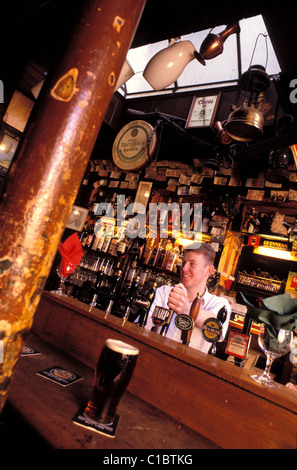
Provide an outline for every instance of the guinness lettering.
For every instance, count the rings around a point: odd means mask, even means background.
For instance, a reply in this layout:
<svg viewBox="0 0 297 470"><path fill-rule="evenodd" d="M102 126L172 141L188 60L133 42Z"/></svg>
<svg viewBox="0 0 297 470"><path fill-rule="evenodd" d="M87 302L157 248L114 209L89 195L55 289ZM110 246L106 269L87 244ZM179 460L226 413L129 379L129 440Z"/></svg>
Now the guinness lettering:
<svg viewBox="0 0 297 470"><path fill-rule="evenodd" d="M288 244L280 242L268 240L263 240L263 246L273 248L277 248L283 250L288 250Z"/></svg>

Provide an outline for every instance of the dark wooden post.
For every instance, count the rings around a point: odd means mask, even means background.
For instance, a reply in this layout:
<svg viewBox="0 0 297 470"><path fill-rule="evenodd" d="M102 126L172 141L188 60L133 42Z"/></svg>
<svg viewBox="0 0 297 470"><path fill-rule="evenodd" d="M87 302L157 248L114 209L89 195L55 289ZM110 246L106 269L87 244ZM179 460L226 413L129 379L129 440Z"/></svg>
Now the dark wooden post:
<svg viewBox="0 0 297 470"><path fill-rule="evenodd" d="M36 309L56 251L109 103L118 77L134 35L145 4L145 0L89 0L84 2L84 8L60 63L48 79L28 125L17 157L10 171L0 205L0 337L4 351L4 361L0 366L0 413L5 402L13 372L23 346L25 333L30 329Z"/></svg>

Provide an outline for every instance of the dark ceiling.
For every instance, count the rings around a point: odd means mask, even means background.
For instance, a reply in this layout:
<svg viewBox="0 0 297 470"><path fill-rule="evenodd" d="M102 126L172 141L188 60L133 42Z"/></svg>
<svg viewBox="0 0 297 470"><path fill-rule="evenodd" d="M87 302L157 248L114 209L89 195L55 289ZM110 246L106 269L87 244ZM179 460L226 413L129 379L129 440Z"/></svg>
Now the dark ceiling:
<svg viewBox="0 0 297 470"><path fill-rule="evenodd" d="M266 21L267 27L283 71L293 78L295 71L297 76L297 48L295 44L295 20L291 2L286 4L286 0L281 2L241 1L234 2L187 0L147 0L146 4L132 47L175 37L202 29L206 29L262 13ZM43 73L59 57L62 48L73 27L74 19L78 16L83 1L63 0L10 0L1 5L2 17L0 36L2 43L2 54L0 78L4 83L13 81L22 74L21 91L26 92L39 80Z"/></svg>

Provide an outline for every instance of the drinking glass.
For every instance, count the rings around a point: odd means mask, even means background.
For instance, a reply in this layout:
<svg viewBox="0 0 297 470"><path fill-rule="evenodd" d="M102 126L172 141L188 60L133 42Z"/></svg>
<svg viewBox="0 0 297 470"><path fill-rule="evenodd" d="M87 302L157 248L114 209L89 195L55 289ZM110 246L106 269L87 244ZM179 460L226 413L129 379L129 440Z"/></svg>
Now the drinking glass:
<svg viewBox="0 0 297 470"><path fill-rule="evenodd" d="M280 388L280 385L273 381L270 375L270 371L272 363L275 359L284 355L288 353L290 349L290 345L292 338L292 332L289 330L280 329L276 337L269 333L269 326L262 324L259 333L258 339L258 343L260 347L266 355L266 366L264 372L261 374L256 374L249 376L254 380L259 383L266 386L276 388Z"/></svg>
<svg viewBox="0 0 297 470"><path fill-rule="evenodd" d="M60 278L60 283L58 289L54 291L51 291L52 293L63 296L65 296L67 295L63 293L63 286L69 274L71 274L75 268L76 265L71 263L70 262L66 264L67 263L63 262L63 269L61 269L62 267L62 261L57 269L57 273ZM65 273L67 273L66 277L65 274Z"/></svg>
<svg viewBox="0 0 297 470"><path fill-rule="evenodd" d="M118 404L130 381L138 358L139 350L131 345L115 339L107 339L99 357L96 367L94 381L91 396L83 413L86 418L105 425L112 425L116 415Z"/></svg>

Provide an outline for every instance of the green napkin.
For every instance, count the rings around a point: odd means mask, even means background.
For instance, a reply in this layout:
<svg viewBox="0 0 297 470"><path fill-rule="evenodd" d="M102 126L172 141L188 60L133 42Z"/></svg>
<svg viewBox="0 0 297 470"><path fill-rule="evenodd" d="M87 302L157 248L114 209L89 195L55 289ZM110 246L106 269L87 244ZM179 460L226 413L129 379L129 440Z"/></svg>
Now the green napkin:
<svg viewBox="0 0 297 470"><path fill-rule="evenodd" d="M248 301L242 293L240 293L247 308L247 313L255 322L267 324L267 334L270 336L271 340L277 338L280 329L294 331L297 327L297 299L293 299L290 294L283 294L270 297L267 298L262 301L262 307L257 307Z"/></svg>

